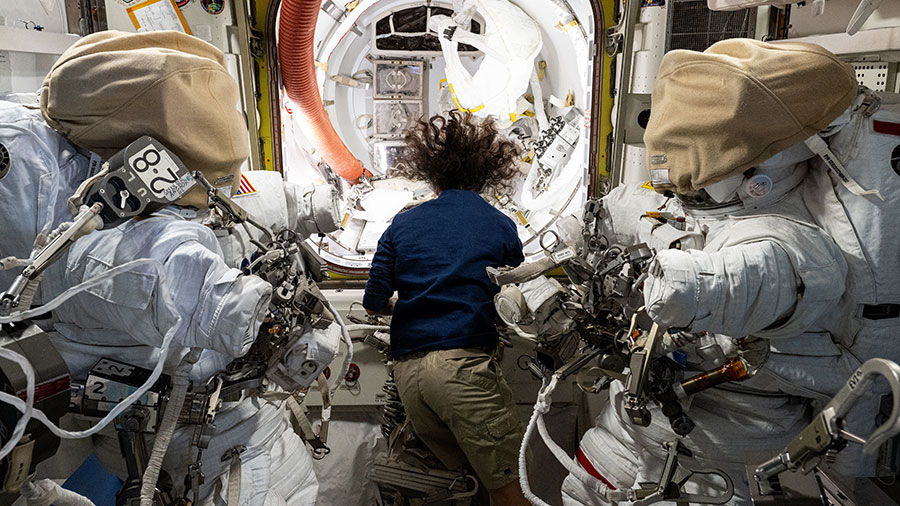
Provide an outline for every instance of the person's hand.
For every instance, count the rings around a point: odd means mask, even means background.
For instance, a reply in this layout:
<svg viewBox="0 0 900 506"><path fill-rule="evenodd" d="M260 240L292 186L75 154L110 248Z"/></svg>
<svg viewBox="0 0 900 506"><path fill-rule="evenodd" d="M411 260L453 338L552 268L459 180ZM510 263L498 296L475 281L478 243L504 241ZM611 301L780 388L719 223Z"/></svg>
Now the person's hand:
<svg viewBox="0 0 900 506"><path fill-rule="evenodd" d="M389 316L393 314L394 307L398 297L392 297L388 302L382 309L378 310L373 310L366 308L367 315Z"/></svg>

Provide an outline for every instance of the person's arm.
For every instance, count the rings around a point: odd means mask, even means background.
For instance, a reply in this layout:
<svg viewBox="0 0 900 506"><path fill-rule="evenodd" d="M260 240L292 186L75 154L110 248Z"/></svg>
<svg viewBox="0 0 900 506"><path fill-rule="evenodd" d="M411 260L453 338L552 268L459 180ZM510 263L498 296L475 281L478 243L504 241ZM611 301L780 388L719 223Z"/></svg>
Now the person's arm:
<svg viewBox="0 0 900 506"><path fill-rule="evenodd" d="M394 305L395 305L397 298L393 297L388 301L387 305L380 310L374 310L365 308L368 315L379 316L389 316L393 314Z"/></svg>
<svg viewBox="0 0 900 506"><path fill-rule="evenodd" d="M518 235L517 226L509 219L510 231L505 248L506 250L502 265L511 267L515 267L521 264L524 260L523 247Z"/></svg>
<svg viewBox="0 0 900 506"><path fill-rule="evenodd" d="M373 258L363 299L363 306L369 315L388 315L392 314L395 300L392 296L394 292L394 273L396 258L396 252L392 240L392 227L388 227L379 240L376 252Z"/></svg>

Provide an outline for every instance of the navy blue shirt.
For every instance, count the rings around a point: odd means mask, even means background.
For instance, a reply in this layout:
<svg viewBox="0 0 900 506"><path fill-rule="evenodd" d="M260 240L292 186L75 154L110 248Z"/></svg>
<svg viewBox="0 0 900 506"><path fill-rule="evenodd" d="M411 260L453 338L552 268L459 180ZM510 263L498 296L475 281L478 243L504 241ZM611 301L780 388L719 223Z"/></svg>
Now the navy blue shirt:
<svg viewBox="0 0 900 506"><path fill-rule="evenodd" d="M375 311L385 308L396 289L398 296L391 323L391 351L395 358L412 352L494 345L499 339L494 325L495 311L492 298L500 289L487 278L487 266L519 265L524 259L515 224L504 214L487 203L476 193L463 190L448 190L440 193L438 198L397 215L381 237L373 260L363 300L363 307Z"/></svg>

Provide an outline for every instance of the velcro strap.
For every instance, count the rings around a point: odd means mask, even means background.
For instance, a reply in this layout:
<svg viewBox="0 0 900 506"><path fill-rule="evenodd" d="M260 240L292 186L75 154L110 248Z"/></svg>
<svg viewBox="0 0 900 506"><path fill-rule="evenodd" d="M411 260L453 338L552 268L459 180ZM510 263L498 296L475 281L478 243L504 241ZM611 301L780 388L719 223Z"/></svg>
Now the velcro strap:
<svg viewBox="0 0 900 506"><path fill-rule="evenodd" d="M900 317L900 304L880 304L876 305L864 305L862 311L862 317L866 319L873 320L893 319L894 318Z"/></svg>
<svg viewBox="0 0 900 506"><path fill-rule="evenodd" d="M227 499L227 506L239 506L240 498L242 474L240 452L238 451L233 451L230 464L229 473Z"/></svg>

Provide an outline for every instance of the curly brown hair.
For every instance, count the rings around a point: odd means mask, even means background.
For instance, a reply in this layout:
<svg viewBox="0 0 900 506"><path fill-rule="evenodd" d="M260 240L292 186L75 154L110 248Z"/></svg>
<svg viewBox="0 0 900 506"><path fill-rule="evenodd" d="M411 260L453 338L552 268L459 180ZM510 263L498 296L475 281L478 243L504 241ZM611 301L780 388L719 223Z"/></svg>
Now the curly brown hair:
<svg viewBox="0 0 900 506"><path fill-rule="evenodd" d="M397 167L396 174L410 179L427 181L438 191L457 189L468 190L481 193L486 189L501 191L508 189L512 178L519 172L516 166L519 149L514 141L498 133L496 125L492 117L482 120L467 112L451 111L447 117L436 115L427 120L419 120L405 132L406 145L403 152L403 163Z"/></svg>

